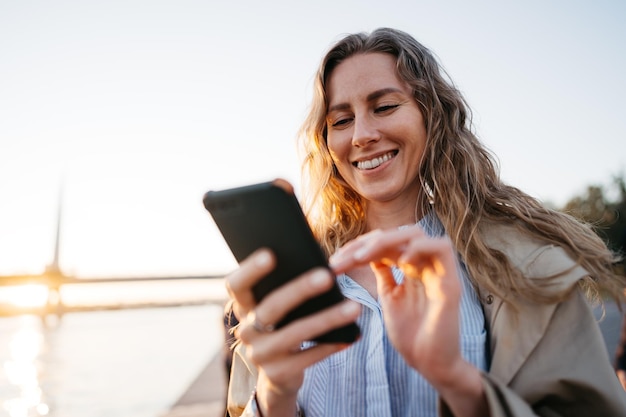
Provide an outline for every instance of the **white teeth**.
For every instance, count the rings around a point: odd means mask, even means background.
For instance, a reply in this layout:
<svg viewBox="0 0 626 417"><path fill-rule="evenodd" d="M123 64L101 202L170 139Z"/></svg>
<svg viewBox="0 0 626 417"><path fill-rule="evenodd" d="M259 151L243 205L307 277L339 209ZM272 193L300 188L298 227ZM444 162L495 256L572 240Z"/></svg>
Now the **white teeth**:
<svg viewBox="0 0 626 417"><path fill-rule="evenodd" d="M359 169L367 170L376 168L385 162L391 159L395 156L395 152L390 152L386 154L376 158L370 160L362 161L357 162L356 167Z"/></svg>

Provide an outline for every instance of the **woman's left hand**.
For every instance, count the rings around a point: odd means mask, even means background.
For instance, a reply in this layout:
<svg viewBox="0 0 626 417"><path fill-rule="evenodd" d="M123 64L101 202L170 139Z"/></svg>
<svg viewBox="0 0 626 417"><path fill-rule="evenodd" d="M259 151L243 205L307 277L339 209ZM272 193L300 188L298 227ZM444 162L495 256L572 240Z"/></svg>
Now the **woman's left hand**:
<svg viewBox="0 0 626 417"><path fill-rule="evenodd" d="M378 295L383 309L386 328L391 341L410 366L419 371L435 388L448 386L455 383L469 365L461 356L459 336L459 310L461 287L458 276L455 252L448 238L431 238L418 226L410 226L405 228L370 232L350 242L331 257L331 265L338 274L369 263L376 276ZM390 269L396 265L405 275L404 283L397 284Z"/></svg>

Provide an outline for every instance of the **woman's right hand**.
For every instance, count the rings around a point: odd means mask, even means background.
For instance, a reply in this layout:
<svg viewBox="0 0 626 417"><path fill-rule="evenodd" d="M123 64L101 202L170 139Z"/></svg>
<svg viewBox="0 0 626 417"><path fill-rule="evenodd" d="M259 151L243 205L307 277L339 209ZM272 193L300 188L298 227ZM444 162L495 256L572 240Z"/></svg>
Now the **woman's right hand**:
<svg viewBox="0 0 626 417"><path fill-rule="evenodd" d="M320 268L313 269L271 292L261 302L257 304L252 293L252 287L275 268L275 259L270 250L260 249L242 262L239 268L226 277L226 287L233 301L233 309L240 323L234 334L246 347L246 353L250 361L256 366L258 371L257 390L257 401L263 415L281 416L295 416L297 393L303 382L304 370L309 366L348 346L344 344L323 343L304 350L301 349L302 343L321 335L332 329L341 327L356 320L360 312L360 304L347 300L322 311L294 321L278 329L270 330L271 326L281 321L285 315L306 300L329 290L333 284L334 277L330 271Z"/></svg>

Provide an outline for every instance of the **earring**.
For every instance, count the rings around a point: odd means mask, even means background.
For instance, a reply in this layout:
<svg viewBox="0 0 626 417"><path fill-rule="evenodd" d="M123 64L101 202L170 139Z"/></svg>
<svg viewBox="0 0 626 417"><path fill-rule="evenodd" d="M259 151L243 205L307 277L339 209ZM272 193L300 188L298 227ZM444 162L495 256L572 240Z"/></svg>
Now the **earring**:
<svg viewBox="0 0 626 417"><path fill-rule="evenodd" d="M433 205L434 203L434 192L430 185L426 182L423 183L424 190L426 194L428 197L428 201L430 205Z"/></svg>

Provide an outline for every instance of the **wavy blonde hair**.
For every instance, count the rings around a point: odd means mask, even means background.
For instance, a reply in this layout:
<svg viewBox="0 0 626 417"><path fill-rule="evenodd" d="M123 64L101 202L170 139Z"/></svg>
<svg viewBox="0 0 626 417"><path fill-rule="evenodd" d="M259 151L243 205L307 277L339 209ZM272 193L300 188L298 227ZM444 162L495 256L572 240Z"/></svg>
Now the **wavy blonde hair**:
<svg viewBox="0 0 626 417"><path fill-rule="evenodd" d="M522 233L561 247L590 274L581 284L592 298L606 291L615 297L621 297L624 281L611 270L616 257L590 228L565 214L546 208L535 199L516 188L505 184L500 180L494 156L480 142L472 131L471 111L464 99L430 51L408 34L398 30L382 28L369 34L361 33L348 35L336 43L324 57L317 73L310 111L302 127L301 136L304 154L303 167L303 203L313 229L325 251L330 254L350 240L365 232L366 201L343 181L333 163L326 143L327 131L326 120L328 101L326 93L327 83L334 69L346 59L356 54L385 53L395 56L397 73L413 90L413 95L423 114L427 136L426 148L420 164L419 177L424 189L417 202L417 211L424 214L433 209L467 266L474 283L510 301L510 291L525 298L550 302L563 298L565 294L547 295L530 280L524 278L503 253L486 245L481 227L491 221L510 223Z"/></svg>

